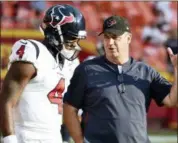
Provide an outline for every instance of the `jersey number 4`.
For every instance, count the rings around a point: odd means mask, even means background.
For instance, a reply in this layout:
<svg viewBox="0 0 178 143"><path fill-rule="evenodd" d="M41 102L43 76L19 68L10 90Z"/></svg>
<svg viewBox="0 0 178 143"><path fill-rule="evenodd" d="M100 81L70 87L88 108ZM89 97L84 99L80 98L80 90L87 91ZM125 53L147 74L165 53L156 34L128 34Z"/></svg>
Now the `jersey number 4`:
<svg viewBox="0 0 178 143"><path fill-rule="evenodd" d="M54 104L58 104L58 110L59 114L62 114L63 109L62 106L63 106L62 99L62 93L64 92L65 86L65 79L63 78L62 77L56 86L53 90L49 92L48 97L49 101Z"/></svg>
<svg viewBox="0 0 178 143"><path fill-rule="evenodd" d="M21 46L16 52L17 56L18 54L20 59L23 57L25 48L25 45L21 45Z"/></svg>

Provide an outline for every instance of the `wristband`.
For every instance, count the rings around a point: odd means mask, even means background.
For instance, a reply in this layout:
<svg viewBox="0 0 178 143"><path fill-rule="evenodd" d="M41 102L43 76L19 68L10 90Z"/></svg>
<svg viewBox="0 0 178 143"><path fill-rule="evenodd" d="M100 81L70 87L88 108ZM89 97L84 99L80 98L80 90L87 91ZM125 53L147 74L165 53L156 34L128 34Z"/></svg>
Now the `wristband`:
<svg viewBox="0 0 178 143"><path fill-rule="evenodd" d="M17 141L17 137L14 135L10 135L3 138L3 143L19 143Z"/></svg>

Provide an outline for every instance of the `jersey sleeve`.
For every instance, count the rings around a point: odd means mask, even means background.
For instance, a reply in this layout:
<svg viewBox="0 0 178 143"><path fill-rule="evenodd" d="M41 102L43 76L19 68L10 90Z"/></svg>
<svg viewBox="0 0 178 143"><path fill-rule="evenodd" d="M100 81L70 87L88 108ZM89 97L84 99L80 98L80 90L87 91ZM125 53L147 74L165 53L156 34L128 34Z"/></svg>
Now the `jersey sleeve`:
<svg viewBox="0 0 178 143"><path fill-rule="evenodd" d="M36 49L39 47L35 47L30 41L26 40L20 40L16 42L12 47L11 56L10 54L9 60L9 64L10 66L13 62L20 61L32 63L35 67L36 69L37 67L37 63L36 63L39 53L39 49Z"/></svg>
<svg viewBox="0 0 178 143"><path fill-rule="evenodd" d="M67 91L64 96L63 101L65 103L67 103L73 106L78 109L80 109L82 107L83 103L85 90L86 84L86 80L85 71L81 65L79 65L75 70L75 71L68 87Z"/></svg>
<svg viewBox="0 0 178 143"><path fill-rule="evenodd" d="M172 86L171 83L170 83L156 71L157 70L152 69L152 75L151 90L151 96L156 102L158 106L162 106L163 104L162 102L164 99L170 92Z"/></svg>

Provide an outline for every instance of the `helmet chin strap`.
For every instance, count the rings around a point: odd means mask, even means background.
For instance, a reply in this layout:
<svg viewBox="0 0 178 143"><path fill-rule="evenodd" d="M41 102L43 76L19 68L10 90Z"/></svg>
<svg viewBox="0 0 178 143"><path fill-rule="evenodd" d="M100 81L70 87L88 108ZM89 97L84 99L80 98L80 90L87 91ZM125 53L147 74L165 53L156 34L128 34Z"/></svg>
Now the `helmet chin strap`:
<svg viewBox="0 0 178 143"><path fill-rule="evenodd" d="M60 52L62 57L63 56L65 59L66 59L70 61L75 60L73 59L77 58L78 55L81 50L81 49L78 44L77 44L75 48L71 50L66 49L63 43L64 43L64 39L62 33L60 25L57 25L57 28L60 38L62 45L61 43L62 48Z"/></svg>

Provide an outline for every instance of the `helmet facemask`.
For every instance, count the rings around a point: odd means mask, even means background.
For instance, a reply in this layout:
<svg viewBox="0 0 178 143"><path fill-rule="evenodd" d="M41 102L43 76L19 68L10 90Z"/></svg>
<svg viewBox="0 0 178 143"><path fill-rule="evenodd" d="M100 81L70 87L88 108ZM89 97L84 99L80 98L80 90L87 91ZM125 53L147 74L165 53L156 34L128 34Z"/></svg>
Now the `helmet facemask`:
<svg viewBox="0 0 178 143"><path fill-rule="evenodd" d="M62 33L61 26L59 25L57 25L58 34L59 39L58 41L59 45L58 47L59 51L64 58L71 61L75 59L75 57L76 59L78 55L81 50L80 46L79 45L79 41L80 39L84 39L86 36L86 34L76 36L68 35L64 33Z"/></svg>
<svg viewBox="0 0 178 143"><path fill-rule="evenodd" d="M62 56L66 59L71 61L75 59L78 55L81 50L80 46L79 45L79 40L81 39L85 39L86 37L86 31L79 31L79 32L78 36L74 36L68 35L64 33L62 33L61 27L60 25L56 25L56 28L52 28L52 27L44 29L41 24L40 29L40 31L47 37L44 37L48 40L49 44L57 50L57 51L61 53L61 57ZM49 34L48 30L53 31L52 33L50 32ZM46 32L45 34L43 33Z"/></svg>

